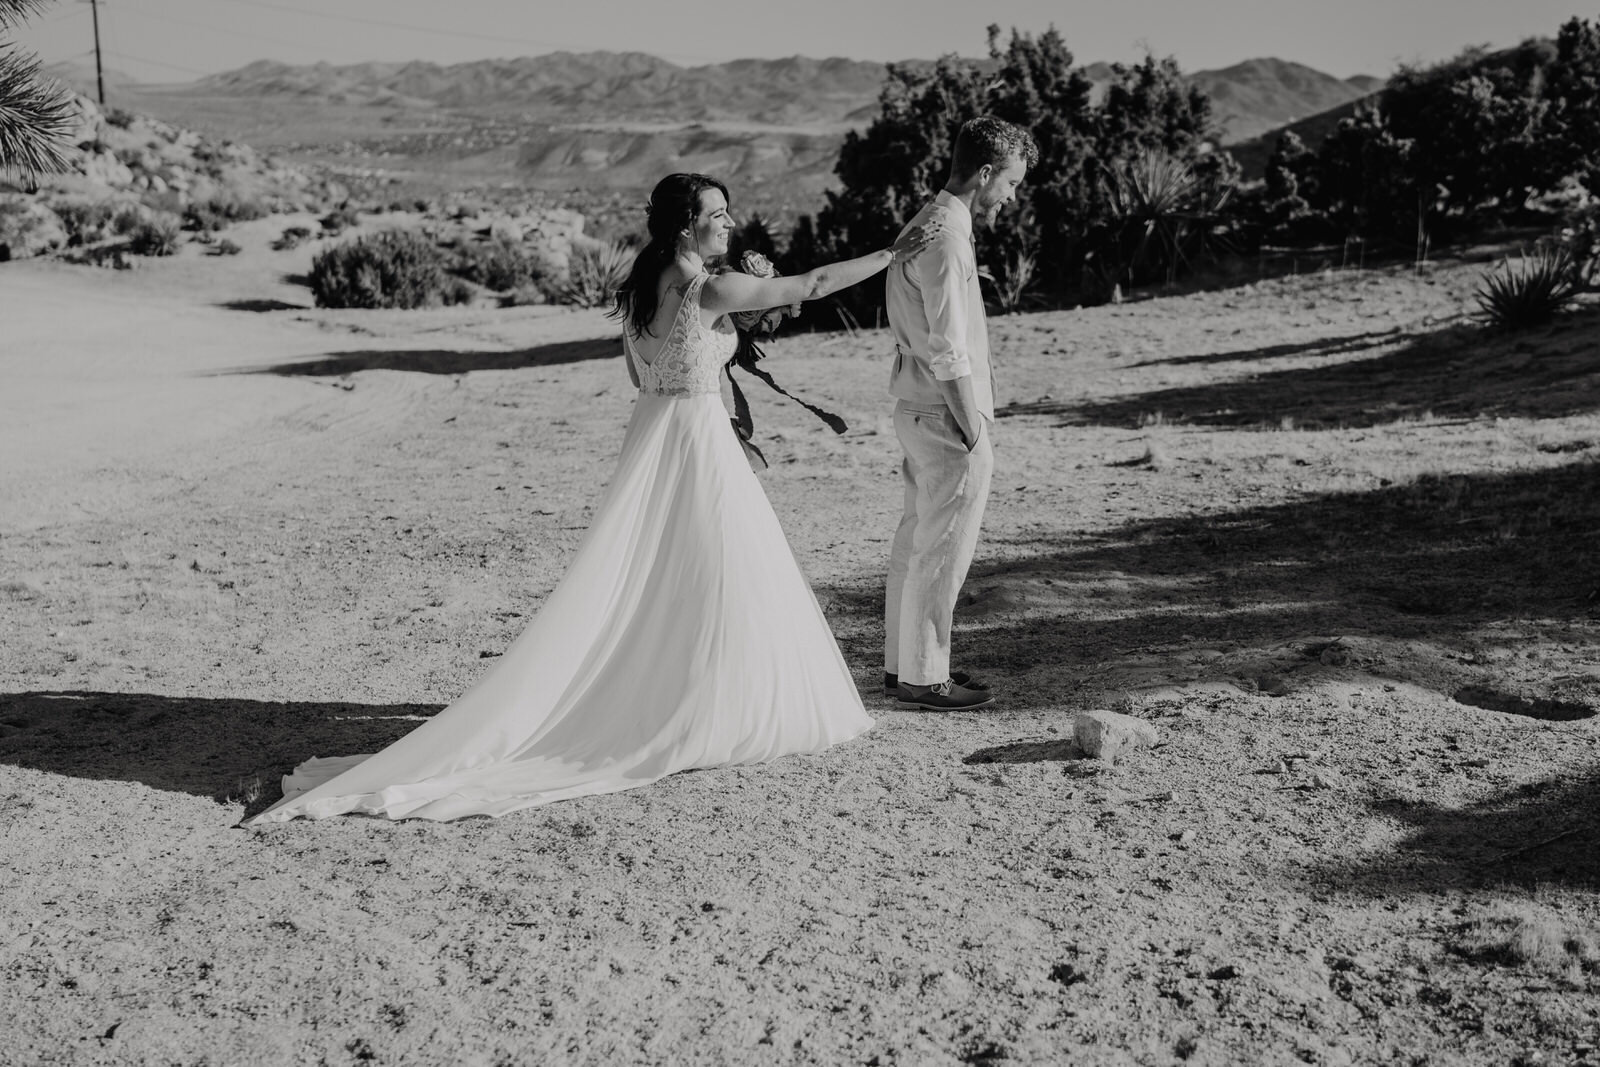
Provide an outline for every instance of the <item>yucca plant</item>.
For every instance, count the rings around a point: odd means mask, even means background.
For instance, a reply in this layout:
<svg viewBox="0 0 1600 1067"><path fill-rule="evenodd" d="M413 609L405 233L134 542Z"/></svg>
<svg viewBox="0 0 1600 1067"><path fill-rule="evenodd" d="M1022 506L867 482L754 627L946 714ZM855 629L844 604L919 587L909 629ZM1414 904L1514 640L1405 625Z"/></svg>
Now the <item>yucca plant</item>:
<svg viewBox="0 0 1600 1067"><path fill-rule="evenodd" d="M1031 251L1019 248L1014 250L1002 260L1002 265L998 272L991 272L985 268L979 271L980 276L990 281L996 296L998 305L1002 313L1011 314L1020 310L1028 300L1036 271L1036 255Z"/></svg>
<svg viewBox="0 0 1600 1067"><path fill-rule="evenodd" d="M1206 238L1229 197L1229 189L1212 187L1189 161L1158 150L1149 150L1125 162L1120 168L1111 172L1104 183L1116 236L1119 280L1134 281L1134 272L1148 263L1161 271L1169 284L1189 261L1195 237Z"/></svg>
<svg viewBox="0 0 1600 1067"><path fill-rule="evenodd" d="M569 261L568 279L559 291L561 302L588 308L603 306L612 300L616 291L626 279L633 260L633 250L623 242L607 242L597 247L575 250Z"/></svg>
<svg viewBox="0 0 1600 1067"><path fill-rule="evenodd" d="M0 172L10 171L30 175L68 170L67 146L62 141L74 122L74 107L70 95L59 86L40 77L40 61L5 39L7 31L48 5L48 0L0 0Z"/></svg>
<svg viewBox="0 0 1600 1067"><path fill-rule="evenodd" d="M181 242L181 222L177 216L166 213L160 213L143 222L130 232L128 250L137 256L170 256L175 254Z"/></svg>
<svg viewBox="0 0 1600 1067"><path fill-rule="evenodd" d="M1527 329L1548 323L1570 305L1580 287L1579 273L1571 252L1561 246L1540 246L1530 255L1521 255L1515 263L1508 258L1485 273L1475 294L1482 322L1492 327L1509 330Z"/></svg>

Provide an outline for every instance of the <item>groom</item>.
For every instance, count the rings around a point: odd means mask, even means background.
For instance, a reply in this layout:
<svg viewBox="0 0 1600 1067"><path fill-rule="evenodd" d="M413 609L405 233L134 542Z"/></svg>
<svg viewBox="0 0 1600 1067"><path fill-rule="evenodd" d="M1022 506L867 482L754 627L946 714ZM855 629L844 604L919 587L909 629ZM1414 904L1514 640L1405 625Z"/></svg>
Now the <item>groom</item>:
<svg viewBox="0 0 1600 1067"><path fill-rule="evenodd" d="M908 225L942 222L942 235L917 258L891 266L887 275L887 313L897 348L889 391L897 400L893 421L903 450L904 513L892 543L886 594L885 690L903 707L947 711L981 707L994 702L990 692L950 669L950 643L953 608L973 557L993 469L990 429L994 415L987 331L972 240L974 223L992 226L1039 154L1027 131L996 118L982 117L966 122L956 138L949 181Z"/></svg>

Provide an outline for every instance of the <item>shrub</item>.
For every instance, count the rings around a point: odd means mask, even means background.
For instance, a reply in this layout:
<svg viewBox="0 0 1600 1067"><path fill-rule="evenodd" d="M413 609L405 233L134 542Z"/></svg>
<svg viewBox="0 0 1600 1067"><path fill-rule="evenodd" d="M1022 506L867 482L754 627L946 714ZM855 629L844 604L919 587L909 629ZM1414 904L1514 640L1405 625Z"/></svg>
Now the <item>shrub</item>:
<svg viewBox="0 0 1600 1067"><path fill-rule="evenodd" d="M341 205L320 220L320 225L327 235L336 236L359 223L359 216L355 209L347 205Z"/></svg>
<svg viewBox="0 0 1600 1067"><path fill-rule="evenodd" d="M192 203L184 208L184 229L202 232L219 231L231 223L255 220L267 216L270 212L265 204L255 200L237 197L213 197L207 200Z"/></svg>
<svg viewBox="0 0 1600 1067"><path fill-rule="evenodd" d="M483 243L468 244L459 250L453 271L462 277L496 292L508 292L536 284L540 279L540 272L535 261L520 244L507 240L499 239Z"/></svg>
<svg viewBox="0 0 1600 1067"><path fill-rule="evenodd" d="M227 225L229 219L213 206L214 202L189 204L185 209L183 215L183 229L205 233L219 231Z"/></svg>
<svg viewBox="0 0 1600 1067"><path fill-rule="evenodd" d="M314 258L309 279L317 304L323 307L409 309L439 303L444 294L443 255L431 241L414 231L388 230L324 250Z"/></svg>
<svg viewBox="0 0 1600 1067"><path fill-rule="evenodd" d="M111 107L105 111L105 121L111 126L125 130L131 127L136 117L133 113L118 107Z"/></svg>
<svg viewBox="0 0 1600 1067"><path fill-rule="evenodd" d="M142 222L129 233L129 250L136 255L151 256L169 256L175 254L181 240L181 222L176 216L162 213Z"/></svg>
<svg viewBox="0 0 1600 1067"><path fill-rule="evenodd" d="M468 305L476 298L476 291L470 283L458 277L449 277L444 280L440 295L442 303L451 306Z"/></svg>
<svg viewBox="0 0 1600 1067"><path fill-rule="evenodd" d="M1562 241L1572 256L1577 277L1581 285L1591 286L1600 285L1600 197L1589 196L1567 214L1565 227L1562 232Z"/></svg>
<svg viewBox="0 0 1600 1067"><path fill-rule="evenodd" d="M116 214L116 208L106 201L69 201L52 205L52 209L61 220L67 232L69 247L97 241L104 237Z"/></svg>
<svg viewBox="0 0 1600 1067"><path fill-rule="evenodd" d="M1549 322L1570 305L1579 287L1578 272L1570 251L1563 246L1537 248L1532 256L1522 255L1515 265L1508 258L1486 273L1475 294L1484 323L1493 327L1516 330L1539 326Z"/></svg>
<svg viewBox="0 0 1600 1067"><path fill-rule="evenodd" d="M946 179L955 134L964 121L986 113L1029 130L1041 155L1017 194L1016 214L1031 213L1038 223L1030 234L1011 224L977 233L977 257L997 278L1020 250L1034 254L1037 290L1055 300L1086 287L1105 288L1099 278L1086 278L1096 237L1112 215L1103 178L1142 152L1157 151L1193 163L1202 155L1211 127L1210 100L1183 76L1174 61L1149 57L1133 66L1112 65L1110 81L1099 88L1054 28L1036 36L1015 31L1004 45L997 27L990 27L988 62L948 57L933 65L891 64L879 97L879 115L863 132L846 134L835 170L840 188L829 192L807 241L815 241L817 261L860 254L891 242L897 229ZM881 304L882 287L864 286L833 297L865 322ZM801 242L798 226L790 248Z"/></svg>
<svg viewBox="0 0 1600 1067"><path fill-rule="evenodd" d="M1035 277L1036 257L1034 253L1024 248L1015 248L1003 261L998 271L979 273L991 281L1000 311L1005 314L1012 314L1022 309L1029 300Z"/></svg>
<svg viewBox="0 0 1600 1067"><path fill-rule="evenodd" d="M620 242L607 242L599 246L574 250L569 261L569 277L559 292L562 302L588 308L601 306L609 302L626 278L632 263L633 251L627 244Z"/></svg>
<svg viewBox="0 0 1600 1067"><path fill-rule="evenodd" d="M148 213L136 205L127 204L115 210L110 222L111 231L118 236L125 236L132 233L146 222Z"/></svg>
<svg viewBox="0 0 1600 1067"><path fill-rule="evenodd" d="M312 237L312 231L306 226L293 226L285 229L277 240L270 245L272 249L278 251L292 250Z"/></svg>

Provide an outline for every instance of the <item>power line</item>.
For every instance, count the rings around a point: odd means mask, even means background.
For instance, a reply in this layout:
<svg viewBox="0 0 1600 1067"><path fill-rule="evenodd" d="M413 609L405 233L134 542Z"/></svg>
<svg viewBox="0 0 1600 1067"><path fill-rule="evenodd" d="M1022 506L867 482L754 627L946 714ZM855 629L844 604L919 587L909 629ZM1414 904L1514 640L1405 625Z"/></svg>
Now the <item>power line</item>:
<svg viewBox="0 0 1600 1067"><path fill-rule="evenodd" d="M117 51L106 49L104 53L118 58L138 63L171 69L203 77L209 76L214 72L202 71L194 68L140 57Z"/></svg>
<svg viewBox="0 0 1600 1067"><path fill-rule="evenodd" d="M481 34L463 30L451 30L434 27L347 15L336 14L266 2L266 0L230 0L233 2L250 6L330 20L398 29L438 36L447 36L498 43L521 44L537 47L558 49L568 47L556 42L521 39L495 34Z"/></svg>
<svg viewBox="0 0 1600 1067"><path fill-rule="evenodd" d="M329 20L397 29L437 36L443 36L505 44L518 44L536 48L558 50L604 50L588 46L560 42L512 37L501 34L488 34L348 15L343 15L269 2L265 0L227 0L232 3ZM712 57L674 53L676 58L694 61L716 62Z"/></svg>
<svg viewBox="0 0 1600 1067"><path fill-rule="evenodd" d="M253 32L228 29L204 23L193 22L164 15L145 9L122 0L119 6L122 11L134 13L140 17L167 23L245 39L269 42L295 48L304 47L305 41L294 41Z"/></svg>

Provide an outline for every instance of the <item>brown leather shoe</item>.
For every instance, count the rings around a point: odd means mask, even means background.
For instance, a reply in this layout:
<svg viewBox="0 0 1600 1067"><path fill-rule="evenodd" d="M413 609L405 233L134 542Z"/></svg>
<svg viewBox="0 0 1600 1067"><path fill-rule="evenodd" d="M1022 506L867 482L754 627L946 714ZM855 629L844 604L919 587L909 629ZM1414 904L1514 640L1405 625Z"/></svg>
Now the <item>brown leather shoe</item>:
<svg viewBox="0 0 1600 1067"><path fill-rule="evenodd" d="M966 688L957 684L951 679L931 686L918 686L900 683L897 692L897 705L904 709L914 708L937 711L964 711L988 706L994 702L994 697L986 690Z"/></svg>

